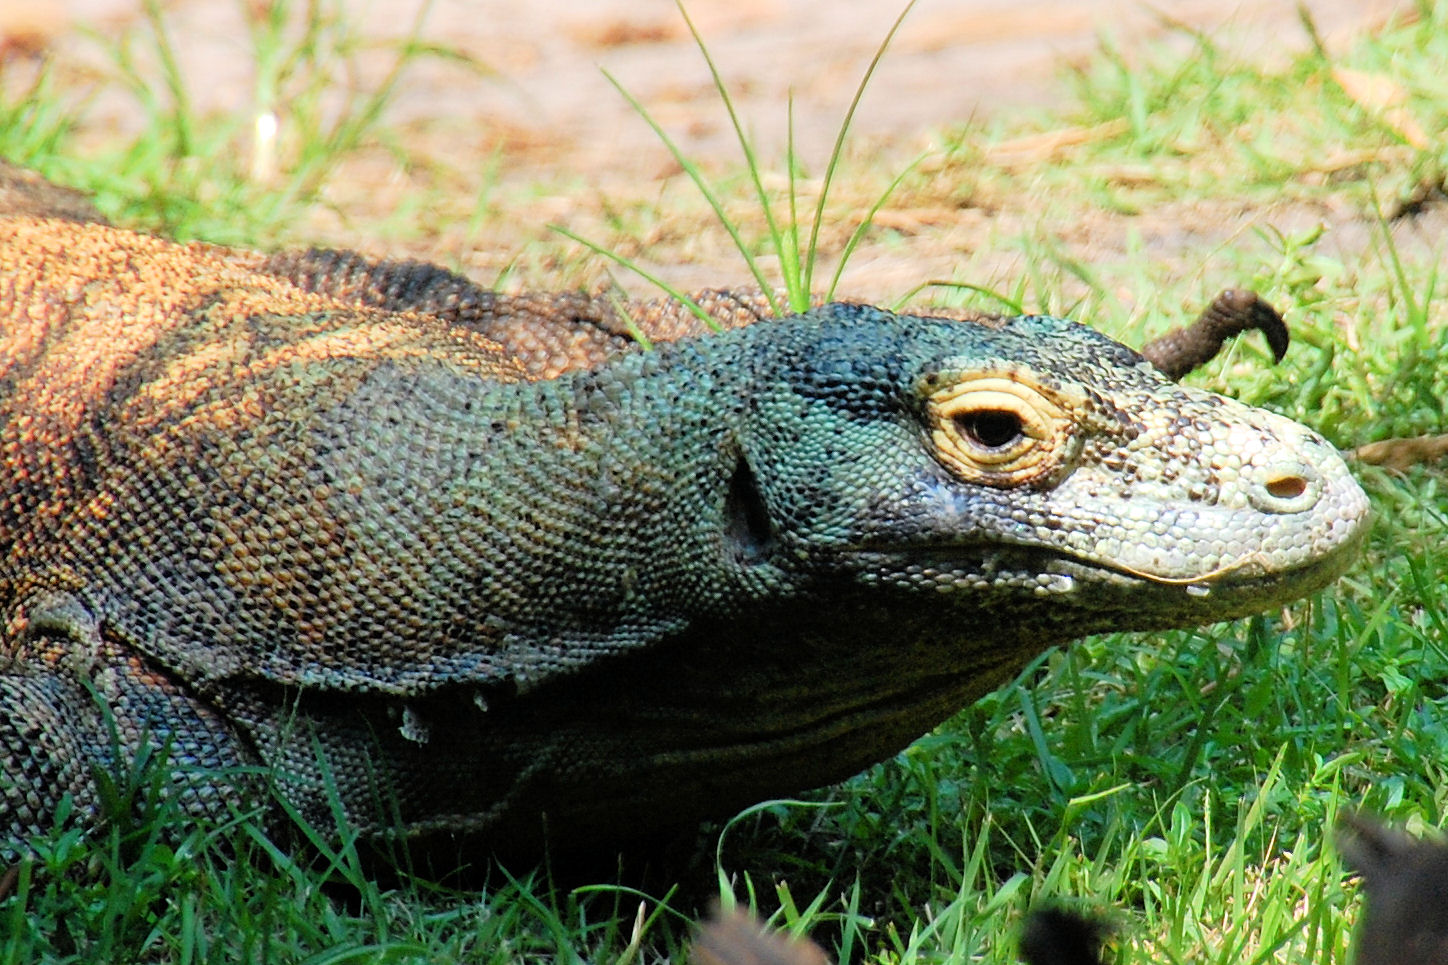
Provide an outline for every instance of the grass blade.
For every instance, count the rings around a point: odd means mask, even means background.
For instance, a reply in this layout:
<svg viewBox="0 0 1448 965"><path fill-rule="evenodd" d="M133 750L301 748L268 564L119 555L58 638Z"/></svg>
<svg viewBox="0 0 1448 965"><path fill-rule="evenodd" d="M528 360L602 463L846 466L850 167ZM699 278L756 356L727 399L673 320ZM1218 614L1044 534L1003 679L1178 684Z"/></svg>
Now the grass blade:
<svg viewBox="0 0 1448 965"><path fill-rule="evenodd" d="M715 89L728 115L745 160L752 184L776 252L780 255L781 267L785 262L785 244L770 204L769 194L764 187L756 154L720 73L702 37L681 0L676 0L676 5L707 66ZM730 224L720 208L716 207L716 212L747 261L776 314L783 314L770 285L766 283L755 266L754 260L740 240L737 228ZM790 296L791 308L802 310L796 303L794 293L801 283L797 276L792 280L786 272L782 280Z"/></svg>
<svg viewBox="0 0 1448 965"><path fill-rule="evenodd" d="M818 238L829 193L854 116L869 83L882 58L906 17L914 7L916 0L909 0L894 21L882 42L877 48L859 83L841 124L829 159L816 205L807 248L803 281L806 291L811 291L814 267L818 250ZM843 258L836 274L836 281L843 268ZM893 184L886 194L893 190ZM878 204L871 215L878 209Z"/></svg>
<svg viewBox="0 0 1448 965"><path fill-rule="evenodd" d="M783 314L774 291L774 286L769 283L757 262L751 254L738 229L728 217L719 198L696 165L667 133L647 109L608 71L604 70L603 75L649 126L695 185L705 199L741 254L760 288L769 300L772 310L777 314ZM634 266L626 260L603 251L590 244L591 248L635 271Z"/></svg>
<svg viewBox="0 0 1448 965"><path fill-rule="evenodd" d="M685 293L670 285L658 276L646 270L632 260L583 237L562 226L550 225L552 230L584 246L636 274L662 290L670 297L684 305L712 331L721 331L719 324L690 297ZM632 329L632 319L627 321ZM639 332L634 336L637 338L643 334ZM643 343L647 344L647 339L643 339Z"/></svg>

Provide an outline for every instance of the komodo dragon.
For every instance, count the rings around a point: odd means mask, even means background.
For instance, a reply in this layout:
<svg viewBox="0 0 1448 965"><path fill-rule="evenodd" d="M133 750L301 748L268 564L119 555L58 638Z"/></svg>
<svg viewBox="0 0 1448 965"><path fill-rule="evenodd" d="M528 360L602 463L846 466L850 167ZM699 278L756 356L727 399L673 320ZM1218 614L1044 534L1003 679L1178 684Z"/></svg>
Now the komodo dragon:
<svg viewBox="0 0 1448 965"><path fill-rule="evenodd" d="M147 745L168 747L170 791L188 813L223 816L269 781L308 818L328 822L336 805L361 834L456 835L517 854L617 843L847 776L886 756L1009 677L1042 648L1098 631L1195 625L1260 611L1325 586L1352 561L1368 520L1365 497L1329 444L1295 422L1168 380L1134 352L1076 323L1041 316L962 322L835 304L768 322L747 299L717 296L740 325L717 335L647 319L651 353L579 343L565 313L543 307L536 325L515 325L525 309L450 315L423 297L392 304L365 264L360 289L317 267L330 255L274 256L170 241L94 224L20 217L0 225L0 763L0 838L45 832L66 794L83 820L99 807L95 778Z"/></svg>

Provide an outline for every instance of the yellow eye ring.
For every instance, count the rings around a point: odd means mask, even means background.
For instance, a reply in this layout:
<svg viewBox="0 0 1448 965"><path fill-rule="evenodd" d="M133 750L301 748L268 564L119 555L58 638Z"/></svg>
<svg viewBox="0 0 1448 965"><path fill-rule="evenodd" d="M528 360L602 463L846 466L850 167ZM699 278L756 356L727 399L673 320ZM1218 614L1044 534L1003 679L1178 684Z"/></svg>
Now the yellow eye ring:
<svg viewBox="0 0 1448 965"><path fill-rule="evenodd" d="M930 440L938 460L964 481L1004 488L1028 485L1043 487L1055 484L1074 467L1080 446L1074 410L1080 413L1085 395L1047 388L1030 379L1029 373L989 371L957 374L944 386L933 391L926 399Z"/></svg>

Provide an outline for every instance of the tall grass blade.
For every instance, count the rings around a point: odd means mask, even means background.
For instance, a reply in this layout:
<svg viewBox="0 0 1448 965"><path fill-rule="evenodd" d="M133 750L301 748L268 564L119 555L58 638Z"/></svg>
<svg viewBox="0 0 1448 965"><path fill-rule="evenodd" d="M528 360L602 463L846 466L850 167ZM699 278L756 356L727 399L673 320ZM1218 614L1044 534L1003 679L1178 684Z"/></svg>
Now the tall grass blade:
<svg viewBox="0 0 1448 965"><path fill-rule="evenodd" d="M929 155L922 153L913 160L896 176L879 196L854 229L842 250L829 284L825 290L823 298L827 301L832 300L840 282L845 268L857 246L861 243L873 225L875 216L902 183L920 164ZM812 246L811 255L815 252Z"/></svg>
<svg viewBox="0 0 1448 965"><path fill-rule="evenodd" d="M885 53L904 20L914 7L917 0L909 0L894 21L882 42L877 48L859 83L841 124L827 165L818 199L815 208L805 260L804 287L806 291L812 290L814 267L818 251L818 240L827 201L836 170L843 154L844 145L857 110L866 89ZM836 281L844 263L843 259L836 273ZM870 213L871 219L878 208L878 204ZM894 189L893 183L886 196Z"/></svg>
<svg viewBox="0 0 1448 965"><path fill-rule="evenodd" d="M715 89L727 113L746 162L746 166L772 241L783 266L785 248L780 228L774 216L769 195L763 184L758 161L752 142L745 130L726 85L702 37L681 0L676 0L676 6L685 22L707 66ZM766 283L755 266L753 258L739 239L737 229L728 224L721 211L716 209L758 280L776 314L783 314L770 285ZM798 277L792 281L787 274L782 280L787 292L791 293L791 307L795 307L792 293L800 286Z"/></svg>
<svg viewBox="0 0 1448 965"><path fill-rule="evenodd" d="M663 291L670 297L684 305L712 331L720 331L720 326L699 304L685 293L670 285L661 278L645 269L632 260L583 237L562 226L551 225L552 230L584 246L643 278Z"/></svg>
<svg viewBox="0 0 1448 965"><path fill-rule="evenodd" d="M766 278L742 237L737 226L729 219L718 196L696 165L667 133L652 115L612 74L604 70L603 75L648 125L701 193L741 254L760 288L769 300L775 314L783 314L772 285ZM624 259L615 258L619 263L632 268ZM588 245L596 251L597 247Z"/></svg>

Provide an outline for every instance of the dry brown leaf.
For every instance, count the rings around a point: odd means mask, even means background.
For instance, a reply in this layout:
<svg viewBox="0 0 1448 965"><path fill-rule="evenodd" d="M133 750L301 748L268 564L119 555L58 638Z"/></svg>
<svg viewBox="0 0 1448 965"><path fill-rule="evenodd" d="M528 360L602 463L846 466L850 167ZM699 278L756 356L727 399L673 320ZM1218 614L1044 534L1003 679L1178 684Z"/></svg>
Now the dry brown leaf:
<svg viewBox="0 0 1448 965"><path fill-rule="evenodd" d="M779 933L767 931L758 920L742 910L725 911L720 909L707 921L701 924L693 946L690 961L697 965L830 965L830 959L819 946L806 939L795 939Z"/></svg>
<svg viewBox="0 0 1448 965"><path fill-rule="evenodd" d="M686 36L684 25L678 16L660 16L653 17L603 17L585 20L577 20L564 25L564 32L579 45L593 49L608 49L627 45L663 43L678 40Z"/></svg>
<svg viewBox="0 0 1448 965"><path fill-rule="evenodd" d="M913 51L936 52L955 46L1015 40L1040 43L1043 38L1090 32L1094 21L1089 10L1062 4L1046 8L1013 9L1003 6L993 6L988 9L972 10L965 4L961 11L932 13L922 9L920 16L907 23L901 34L899 47Z"/></svg>
<svg viewBox="0 0 1448 965"><path fill-rule="evenodd" d="M57 37L70 26L68 17L58 4L34 3L0 4L0 62L13 57L40 57L45 54Z"/></svg>
<svg viewBox="0 0 1448 965"><path fill-rule="evenodd" d="M1331 72L1334 79L1349 97L1361 106L1370 110L1381 110L1406 103L1407 93L1401 86L1385 75L1354 70L1349 68L1335 67Z"/></svg>
<svg viewBox="0 0 1448 965"><path fill-rule="evenodd" d="M986 161L1005 168L1028 166L1058 157L1066 148L1115 136L1128 129L1128 121L1124 118L1118 118L1098 125L1069 127L1034 134L999 143L986 149Z"/></svg>
<svg viewBox="0 0 1448 965"><path fill-rule="evenodd" d="M1381 162L1388 163L1409 160L1411 152L1400 144L1383 147L1340 151L1318 161L1309 161L1303 165L1302 171L1324 174L1332 174L1368 163Z"/></svg>
<svg viewBox="0 0 1448 965"><path fill-rule="evenodd" d="M1352 457L1363 463L1380 466L1391 470L1402 471L1414 465L1426 464L1448 459L1448 434L1388 439L1363 445L1351 451Z"/></svg>
<svg viewBox="0 0 1448 965"><path fill-rule="evenodd" d="M929 206L895 209L881 209L871 219L874 226L907 234L918 233L928 228L959 224L964 222L975 223L984 219L983 214L976 209L942 206Z"/></svg>
<svg viewBox="0 0 1448 965"><path fill-rule="evenodd" d="M1402 86L1386 75L1338 67L1332 69L1332 76L1349 98L1369 112L1378 114L1411 145L1425 150L1430 144L1429 139L1419 123L1405 108L1409 94Z"/></svg>

